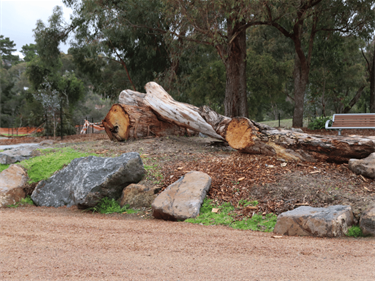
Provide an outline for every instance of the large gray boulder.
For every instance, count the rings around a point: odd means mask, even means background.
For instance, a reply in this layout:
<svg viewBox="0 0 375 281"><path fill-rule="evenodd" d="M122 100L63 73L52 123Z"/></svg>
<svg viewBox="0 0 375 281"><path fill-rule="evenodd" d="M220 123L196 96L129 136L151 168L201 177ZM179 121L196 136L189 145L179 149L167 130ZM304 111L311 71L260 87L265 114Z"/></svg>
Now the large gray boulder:
<svg viewBox="0 0 375 281"><path fill-rule="evenodd" d="M31 197L36 205L58 207L65 205L69 207L73 205L77 205L82 208L93 207L104 197L118 199L121 195L122 190L130 184L139 182L143 177L145 173L142 161L139 154L135 152L130 152L115 158L104 158L92 156L74 159L68 166L58 172L48 179L40 182L36 187Z"/></svg>
<svg viewBox="0 0 375 281"><path fill-rule="evenodd" d="M367 158L361 159L350 159L349 162L349 166L348 164L349 169L353 171L354 173L363 175L364 176L371 178L375 178L375 153L371 153Z"/></svg>
<svg viewBox="0 0 375 281"><path fill-rule="evenodd" d="M25 197L24 187L28 180L28 176L25 170L21 166L15 165L11 165L10 167L0 173L0 207L4 207L14 204L18 202Z"/></svg>
<svg viewBox="0 0 375 281"><path fill-rule="evenodd" d="M375 236L375 205L365 211L361 216L359 224L360 227L364 236Z"/></svg>
<svg viewBox="0 0 375 281"><path fill-rule="evenodd" d="M347 232L348 228L354 224L354 217L350 206L337 205L324 208L315 208L308 206L303 206L281 214L278 217L274 232L278 234L285 235L307 236L330 237L339 237L344 236Z"/></svg>
<svg viewBox="0 0 375 281"><path fill-rule="evenodd" d="M191 171L169 186L156 198L152 204L153 215L155 218L169 220L184 220L188 218L193 218L198 215L205 196L211 185L211 177L202 172L195 171Z"/></svg>
<svg viewBox="0 0 375 281"><path fill-rule="evenodd" d="M38 155L37 149L42 148L38 145L30 145L26 146L21 146L6 150L5 150L0 153L0 164L13 164L17 162L21 162L22 161Z"/></svg>

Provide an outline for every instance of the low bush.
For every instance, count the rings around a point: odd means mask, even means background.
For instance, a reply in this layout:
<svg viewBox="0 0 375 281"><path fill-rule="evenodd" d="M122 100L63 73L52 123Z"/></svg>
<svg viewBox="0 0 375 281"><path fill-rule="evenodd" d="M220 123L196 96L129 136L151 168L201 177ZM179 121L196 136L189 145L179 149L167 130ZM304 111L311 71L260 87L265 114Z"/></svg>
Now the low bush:
<svg viewBox="0 0 375 281"><path fill-rule="evenodd" d="M29 195L25 197L15 204L9 205L6 207L15 208L20 206L29 205L34 205L34 203L30 196Z"/></svg>
<svg viewBox="0 0 375 281"><path fill-rule="evenodd" d="M353 226L349 228L347 233L346 236L351 237L363 237L363 234L361 228L358 226Z"/></svg>
<svg viewBox="0 0 375 281"><path fill-rule="evenodd" d="M269 232L273 231L277 220L277 216L273 214L268 214L264 216L259 214L255 214L250 218L236 221L234 218L236 215L233 211L236 209L229 203L225 203L220 206L216 206L212 204L212 200L206 198L203 203L198 217L185 220L186 222L207 225L225 225L237 229L260 231ZM241 202L241 204L254 205L258 203L257 201L245 202ZM217 213L211 211L214 207L219 209Z"/></svg>
<svg viewBox="0 0 375 281"><path fill-rule="evenodd" d="M129 213L127 214L137 213L137 210L131 209L129 209L129 205L124 205L122 208L119 204L114 198L110 199L106 197L105 196L95 207L88 209L102 214L122 213Z"/></svg>
<svg viewBox="0 0 375 281"><path fill-rule="evenodd" d="M331 120L332 118L332 116L328 116L326 117L323 116L314 118L309 122L308 127L309 129L314 130L324 129L326 121Z"/></svg>

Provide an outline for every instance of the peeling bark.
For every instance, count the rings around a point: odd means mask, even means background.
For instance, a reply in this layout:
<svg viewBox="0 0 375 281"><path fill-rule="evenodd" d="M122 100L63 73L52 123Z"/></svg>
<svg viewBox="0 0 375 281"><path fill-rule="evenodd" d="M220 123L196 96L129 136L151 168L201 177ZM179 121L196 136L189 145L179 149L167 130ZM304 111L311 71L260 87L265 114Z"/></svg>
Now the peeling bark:
<svg viewBox="0 0 375 281"><path fill-rule="evenodd" d="M120 141L130 138L142 137L151 135L186 134L197 131L215 138L227 141L231 147L243 153L273 155L289 160L320 161L343 163L352 158L361 159L375 151L375 137L368 137L352 136L354 137L312 135L274 128L253 121L243 117L230 118L217 113L206 106L200 108L187 104L175 101L162 87L154 82L148 82L145 87L147 94L143 94L128 90L121 93L121 100L126 101L132 105L120 104L113 105L103 122L107 133L111 139ZM150 106L138 106L142 105L147 104Z"/></svg>

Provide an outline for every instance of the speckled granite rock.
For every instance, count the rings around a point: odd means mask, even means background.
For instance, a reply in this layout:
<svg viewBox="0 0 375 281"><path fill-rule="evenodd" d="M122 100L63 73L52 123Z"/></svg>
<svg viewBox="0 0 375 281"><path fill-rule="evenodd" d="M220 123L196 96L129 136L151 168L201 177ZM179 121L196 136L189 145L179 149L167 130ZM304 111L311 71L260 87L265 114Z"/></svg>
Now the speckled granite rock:
<svg viewBox="0 0 375 281"><path fill-rule="evenodd" d="M348 228L354 224L354 217L350 206L337 205L324 208L315 208L307 206L303 206L281 214L278 217L274 232L278 234L287 235L307 236L330 237L337 237L344 236L347 232Z"/></svg>
<svg viewBox="0 0 375 281"><path fill-rule="evenodd" d="M211 186L211 177L204 173L195 171L191 171L169 186L156 198L152 204L153 214L154 218L169 220L183 220L195 217L199 214L200 209L207 192Z"/></svg>
<svg viewBox="0 0 375 281"><path fill-rule="evenodd" d="M121 195L122 190L129 184L139 182L143 177L145 173L142 161L138 153L130 152L115 158L104 158L92 156L74 159L68 166L54 174L51 178L41 181L36 187L31 197L36 205L43 206L51 206L56 207L77 205L84 208L95 206L103 197L118 199Z"/></svg>

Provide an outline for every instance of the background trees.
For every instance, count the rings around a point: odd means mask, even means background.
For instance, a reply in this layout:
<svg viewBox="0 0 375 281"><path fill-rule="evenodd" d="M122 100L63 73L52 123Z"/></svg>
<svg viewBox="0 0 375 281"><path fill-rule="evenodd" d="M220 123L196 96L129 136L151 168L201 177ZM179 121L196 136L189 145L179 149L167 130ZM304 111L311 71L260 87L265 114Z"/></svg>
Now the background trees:
<svg viewBox="0 0 375 281"><path fill-rule="evenodd" d="M142 91L146 82L154 80L162 85L177 100L198 105L207 104L220 113L230 116L247 116L258 121L269 119L293 117L293 126L301 127L303 118L331 114L335 112L355 112L374 111L375 106L374 51L371 35L374 29L374 1L305 0L297 1L268 1L232 0L196 1L173 0L137 1L64 0L75 12L70 25L63 23L61 8L55 9L48 23L38 22L35 31L36 44L22 46L23 60L12 56L14 45L9 38L1 37L0 44L3 64L0 69L2 94L0 120L5 124L39 124L49 119L54 120L53 114L62 107L67 129L78 123L87 115L100 119L109 105L116 100L121 90L129 88ZM50 112L41 103L40 95L43 91L50 96L56 95L63 104ZM68 54L61 53L58 47L60 42L67 42L71 38Z"/></svg>

